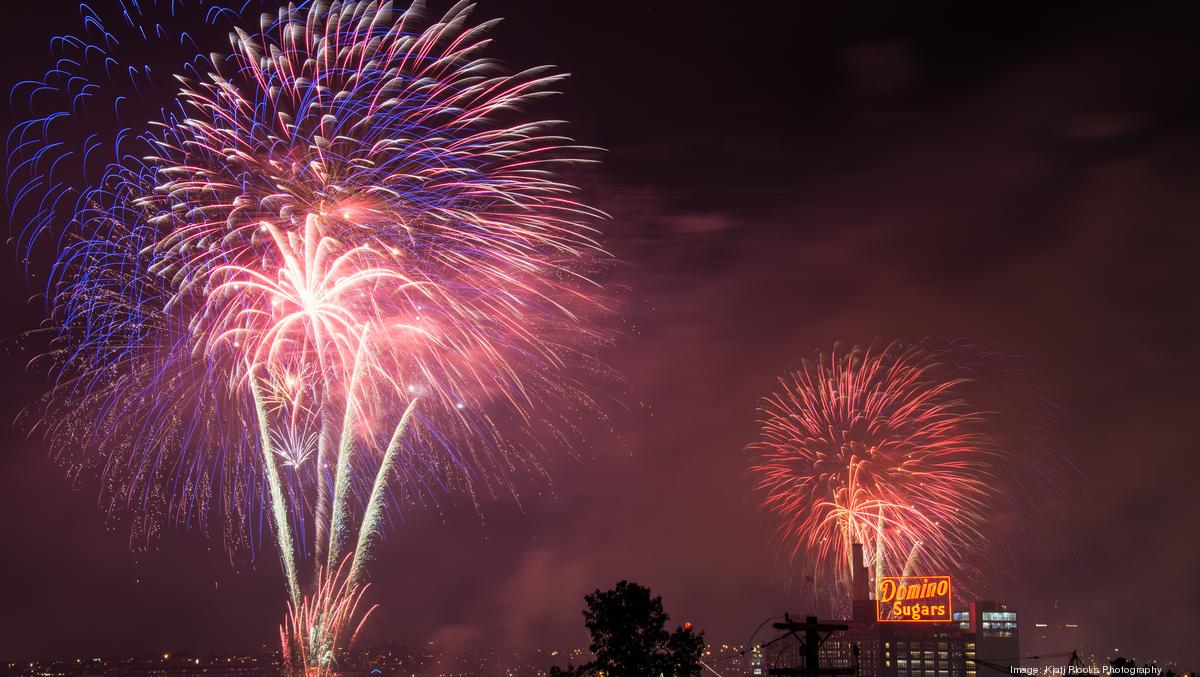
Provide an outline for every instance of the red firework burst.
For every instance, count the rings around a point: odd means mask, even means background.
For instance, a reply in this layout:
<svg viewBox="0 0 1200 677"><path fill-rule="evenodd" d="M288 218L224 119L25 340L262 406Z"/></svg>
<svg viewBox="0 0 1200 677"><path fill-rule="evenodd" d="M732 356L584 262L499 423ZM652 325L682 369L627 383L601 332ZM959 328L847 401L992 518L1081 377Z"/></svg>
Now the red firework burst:
<svg viewBox="0 0 1200 677"><path fill-rule="evenodd" d="M996 471L1004 457L995 438L986 432L986 414L975 410L966 399L966 380L943 368L927 351L893 344L882 349L833 349L779 381L777 390L760 401L761 438L750 447L754 455L751 468L763 497L761 507L781 518L779 536L793 558L803 564L807 572L845 582L851 571L852 543L863 543L867 563L877 575L903 574L919 565L923 570L960 571L985 542L985 506L1002 497Z"/></svg>

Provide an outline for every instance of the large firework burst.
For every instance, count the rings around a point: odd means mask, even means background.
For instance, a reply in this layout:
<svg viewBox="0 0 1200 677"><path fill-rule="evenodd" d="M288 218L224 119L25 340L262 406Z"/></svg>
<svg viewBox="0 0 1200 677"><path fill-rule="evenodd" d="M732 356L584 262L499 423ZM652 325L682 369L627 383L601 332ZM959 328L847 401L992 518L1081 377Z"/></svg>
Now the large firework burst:
<svg viewBox="0 0 1200 677"><path fill-rule="evenodd" d="M963 371L935 359L937 352L894 344L878 349L838 348L809 362L779 382L777 390L760 401L761 438L751 446L754 455L751 470L762 493L762 507L780 517L779 537L809 574L843 585L852 574L852 544L861 543L875 575L898 575L914 571L961 573L986 550L995 528L988 528L989 513L1009 503L1002 465L1011 461L989 426L991 416L969 400L970 384Z"/></svg>
<svg viewBox="0 0 1200 677"><path fill-rule="evenodd" d="M55 242L57 259L46 287L55 338L48 358L57 381L41 424L74 472L99 467L109 504L137 515L138 532L148 536L165 522L205 521L215 508L223 515L227 542L252 542L251 517L266 508L287 577L292 608L308 618L325 603L306 602L300 571L308 560L317 571L339 571L344 558L352 561L337 600L358 599L364 562L388 504L416 504L448 489L513 488L508 478L516 470L542 472L534 456L504 441L497 429L506 418L531 428L544 422L545 404L589 402L569 373L589 365L600 336L588 319L599 306L589 274L603 255L591 224L600 214L572 199L573 188L555 178L554 169L588 152L551 131L557 123L523 117L521 109L562 78L542 67L509 74L481 56L492 22L470 23L471 4L458 3L437 21L385 3L350 0L290 4L249 27L222 10L214 15L234 23L229 55L189 59L156 124L120 133L113 156L94 183L83 166L74 188L55 179L56 165L78 159L51 138L57 118L79 113L73 106L18 127L14 155L29 154L16 202L36 205L25 242ZM95 55L84 45L75 67L102 61L117 42L101 25ZM42 85L71 93L61 60ZM97 144L91 135L82 140L84 165ZM95 12L85 12L85 26L100 27ZM321 580L312 594L330 594Z"/></svg>

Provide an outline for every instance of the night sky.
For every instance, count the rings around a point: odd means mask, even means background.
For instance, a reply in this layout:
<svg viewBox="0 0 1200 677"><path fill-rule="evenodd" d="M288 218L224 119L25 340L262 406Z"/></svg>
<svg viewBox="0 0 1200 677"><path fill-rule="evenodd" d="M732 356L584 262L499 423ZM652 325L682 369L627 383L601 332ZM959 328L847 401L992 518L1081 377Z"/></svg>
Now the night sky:
<svg viewBox="0 0 1200 677"><path fill-rule="evenodd" d="M1029 622L1044 619L1080 622L1091 648L1200 666L1200 510L1197 506L1200 314L1200 74L1199 9L1084 3L1047 12L1039 3L921 4L815 3L621 3L482 0L480 14L505 17L490 55L520 68L549 62L574 75L543 111L570 120L573 137L607 149L603 164L571 176L591 203L611 214L606 243L619 262L605 278L622 303L619 339L606 359L627 383L610 386L613 403L572 452L551 448L545 457L554 485L523 484L521 502L485 499L478 514L465 499L403 517L378 553L371 596L382 603L366 639L536 648L587 644L580 614L583 594L626 577L652 587L676 621L691 620L716 642L742 643L765 617L801 609L785 560L771 547L772 519L757 511L743 448L755 436L755 402L780 374L833 343L944 337L1003 344L1020 356L1062 409L1059 436L1083 479L1064 483L1062 512L1030 515L1037 538L1011 548L1009 564L988 573L980 594L1006 600ZM149 553L130 552L127 522L105 522L94 483L68 484L37 440L11 428L0 457L0 656L18 658L155 652L175 648L226 652L277 642L283 579L274 552L226 554L218 533L172 530ZM45 390L45 375L25 368L43 308L22 276L11 242L0 275L6 341L0 354L5 422ZM48 63L48 38L76 27L75 3L47 0L7 8L0 24L6 81L34 76Z"/></svg>

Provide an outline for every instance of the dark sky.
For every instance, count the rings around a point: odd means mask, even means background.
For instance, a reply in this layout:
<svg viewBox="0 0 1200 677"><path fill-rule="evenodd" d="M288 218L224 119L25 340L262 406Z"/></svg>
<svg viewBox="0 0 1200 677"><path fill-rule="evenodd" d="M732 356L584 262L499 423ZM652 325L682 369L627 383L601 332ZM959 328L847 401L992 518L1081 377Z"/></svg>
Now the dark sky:
<svg viewBox="0 0 1200 677"><path fill-rule="evenodd" d="M741 448L754 437L754 400L800 359L836 343L934 336L1003 343L1021 356L1063 409L1061 438L1084 478L1061 514L1031 515L1039 540L1012 551L1013 564L989 573L980 593L1007 599L1029 621L1067 619L1081 623L1090 647L1200 666L1199 510L1196 499L1200 312L1200 228L1200 46L1194 30L1200 11L1154 5L1006 3L896 3L503 2L483 0L481 13L505 18L491 54L519 67L551 62L574 75L547 110L570 119L577 139L609 149L604 164L576 177L592 203L611 214L609 247L621 261L610 281L624 292L624 335L608 359L629 384L606 432L591 433L575 454L550 454L553 491L525 486L523 502L485 501L480 517L466 503L406 516L378 553L373 596L382 603L368 639L539 647L587 643L579 612L582 594L627 577L653 587L676 620L690 619L718 642L743 642L764 617L799 608L783 561L770 548L771 520L756 510ZM149 553L129 552L126 523L105 524L93 485L68 486L40 443L11 432L0 456L0 657L156 652L172 646L219 652L274 642L282 609L282 578L273 554L230 562L219 541L196 531L170 533ZM75 27L75 3L46 0L6 9L0 46L13 81L44 66L49 36ZM40 321L9 246L0 274L6 337L16 337ZM6 420L44 388L44 377L25 371L30 355L13 346L0 355Z"/></svg>

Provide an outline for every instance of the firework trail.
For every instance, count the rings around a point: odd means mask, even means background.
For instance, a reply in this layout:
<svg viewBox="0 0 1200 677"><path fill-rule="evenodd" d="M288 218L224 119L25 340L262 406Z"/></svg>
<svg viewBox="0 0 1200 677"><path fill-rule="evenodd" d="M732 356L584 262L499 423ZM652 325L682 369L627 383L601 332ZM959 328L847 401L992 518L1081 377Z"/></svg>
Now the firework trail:
<svg viewBox="0 0 1200 677"><path fill-rule="evenodd" d="M761 437L752 447L751 469L765 509L782 519L777 533L793 558L825 584L847 585L851 572L853 543L861 543L874 576L929 572L967 575L1002 535L994 517L1020 500L1023 457L996 432L997 410L982 408L977 385L977 360L954 364L947 358L964 352L955 346L921 347L893 344L880 348L839 348L817 357L778 382L778 388L759 402Z"/></svg>
<svg viewBox="0 0 1200 677"><path fill-rule="evenodd" d="M444 491L511 491L514 472L542 473L535 456L501 437L506 420L532 430L557 403L575 410L593 405L571 374L598 367L594 355L603 338L591 319L602 305L590 276L605 257L592 224L602 215L571 198L576 189L556 179L554 170L591 153L552 131L558 122L526 118L520 111L563 78L543 67L509 74L481 56L494 21L471 23L472 4L457 3L440 19L429 20L419 5L400 11L390 3L348 1L293 4L245 26L240 14L198 1L208 20L232 24L229 54L186 57L154 123L122 129L109 152L92 136L70 138L58 122L83 114L80 98L112 96L114 117L122 117L119 97L71 69L122 72L114 37L96 12L84 7L85 33L58 43L78 57L61 59L40 83L22 83L33 102L46 90L72 102L14 128L10 138L10 195L13 211L33 213L21 237L32 265L41 246L56 257L45 287L53 341L46 361L56 381L38 425L75 475L98 470L109 511L135 514L135 532L149 539L166 522L205 525L212 513L222 514L226 543L255 547L255 515L266 514L285 570L292 610L307 609L301 570L338 571L347 558L346 594L356 599L387 508L432 501ZM130 65L130 80L146 98L155 82ZM155 26L152 34L192 45L194 37ZM147 25L125 11L122 24L146 37Z"/></svg>

